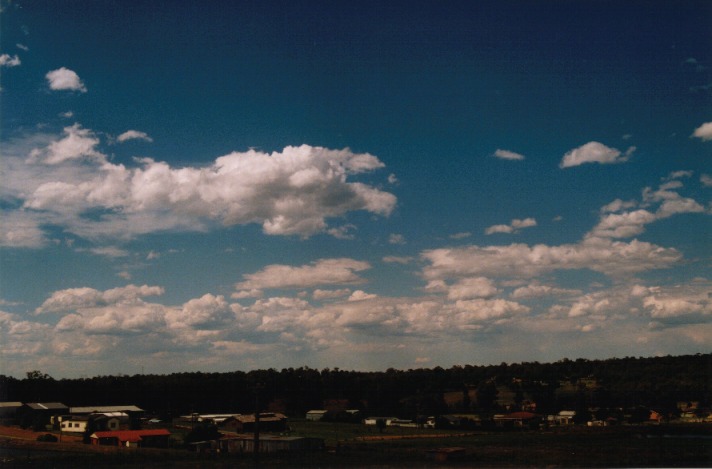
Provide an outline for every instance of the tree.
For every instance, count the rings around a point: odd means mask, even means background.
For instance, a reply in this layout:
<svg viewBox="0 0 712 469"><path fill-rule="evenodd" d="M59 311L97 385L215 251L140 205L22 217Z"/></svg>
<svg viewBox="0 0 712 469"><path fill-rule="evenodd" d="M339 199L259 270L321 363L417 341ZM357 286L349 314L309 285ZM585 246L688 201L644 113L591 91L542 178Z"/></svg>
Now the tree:
<svg viewBox="0 0 712 469"><path fill-rule="evenodd" d="M185 436L184 441L185 444L188 444L201 441L215 440L219 439L221 435L218 430L217 426L210 423L202 422L197 425Z"/></svg>
<svg viewBox="0 0 712 469"><path fill-rule="evenodd" d="M32 371L26 372L26 376L28 380L52 380L51 376L45 373L43 373L39 370L34 370Z"/></svg>

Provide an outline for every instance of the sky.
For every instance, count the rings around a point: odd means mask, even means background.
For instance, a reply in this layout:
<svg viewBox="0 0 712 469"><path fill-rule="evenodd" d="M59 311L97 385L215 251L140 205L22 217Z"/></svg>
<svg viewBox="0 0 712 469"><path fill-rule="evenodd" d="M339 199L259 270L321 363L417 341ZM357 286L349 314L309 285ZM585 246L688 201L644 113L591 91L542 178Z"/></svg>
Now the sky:
<svg viewBox="0 0 712 469"><path fill-rule="evenodd" d="M20 377L35 369L57 378L136 373L213 372L306 366L368 371L560 360L709 353L712 340L712 3L700 1L325 1L1 1L0 28L0 374Z"/></svg>

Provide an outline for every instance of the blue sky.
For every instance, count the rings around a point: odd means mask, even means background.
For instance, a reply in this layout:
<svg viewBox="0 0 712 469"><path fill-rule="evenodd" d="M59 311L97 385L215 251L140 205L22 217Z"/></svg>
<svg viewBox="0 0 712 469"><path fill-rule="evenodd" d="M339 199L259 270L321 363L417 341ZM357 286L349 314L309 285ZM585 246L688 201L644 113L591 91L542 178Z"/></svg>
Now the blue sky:
<svg viewBox="0 0 712 469"><path fill-rule="evenodd" d="M57 377L303 366L371 370L511 362L709 352L712 341L711 219L712 167L712 6L707 2L506 1L502 2L136 2L78 1L2 2L0 48L1 152L0 181L0 372L18 377L35 368Z"/></svg>

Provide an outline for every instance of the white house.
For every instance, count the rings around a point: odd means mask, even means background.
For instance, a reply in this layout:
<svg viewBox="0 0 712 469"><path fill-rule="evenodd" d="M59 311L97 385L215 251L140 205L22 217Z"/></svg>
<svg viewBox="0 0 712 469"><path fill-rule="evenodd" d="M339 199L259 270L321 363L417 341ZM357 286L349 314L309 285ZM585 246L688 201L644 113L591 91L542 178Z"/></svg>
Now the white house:
<svg viewBox="0 0 712 469"><path fill-rule="evenodd" d="M60 417L60 430L64 432L77 433L84 433L90 421L94 421L95 429L99 429L109 431L114 431L119 430L122 423L127 423L129 419L128 414L121 412L106 412L102 413L95 413L88 415L82 415L66 416Z"/></svg>
<svg viewBox="0 0 712 469"><path fill-rule="evenodd" d="M556 415L549 415L547 418L549 424L556 425L572 425L574 422L574 418L576 414L576 411L566 410L562 410Z"/></svg>
<svg viewBox="0 0 712 469"><path fill-rule="evenodd" d="M75 433L83 433L86 431L89 420L89 416L77 416L67 419L62 419L60 425L60 429L62 432Z"/></svg>

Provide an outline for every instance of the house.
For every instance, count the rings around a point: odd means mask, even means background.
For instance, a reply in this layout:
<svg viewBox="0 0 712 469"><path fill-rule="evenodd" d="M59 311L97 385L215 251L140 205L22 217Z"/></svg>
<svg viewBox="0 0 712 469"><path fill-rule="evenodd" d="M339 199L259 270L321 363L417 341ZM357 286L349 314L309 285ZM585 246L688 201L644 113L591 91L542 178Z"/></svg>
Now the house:
<svg viewBox="0 0 712 469"><path fill-rule="evenodd" d="M547 420L550 425L562 425L560 426L572 425L574 422L574 418L576 414L576 411L562 410L556 415L551 415L547 416Z"/></svg>
<svg viewBox="0 0 712 469"><path fill-rule="evenodd" d="M311 410L306 413L306 420L309 421L319 421L323 419L326 415L329 412L326 410Z"/></svg>
<svg viewBox="0 0 712 469"><path fill-rule="evenodd" d="M62 432L77 433L82 433L86 432L90 418L89 416L75 416L77 417L62 418L60 422L60 429Z"/></svg>
<svg viewBox="0 0 712 469"><path fill-rule="evenodd" d="M51 423L57 425L59 423L56 418L67 413L68 407L62 403L56 402L47 402L45 403L25 403L18 411L18 416L21 426L43 429L43 427Z"/></svg>
<svg viewBox="0 0 712 469"><path fill-rule="evenodd" d="M243 415L236 415L226 419L220 426L221 429L238 433L247 433L254 432L256 423L255 414L247 414ZM268 412L259 414L259 430L267 432L282 432L287 430L287 418L284 414Z"/></svg>
<svg viewBox="0 0 712 469"><path fill-rule="evenodd" d="M170 432L166 429L148 429L144 430L99 431L92 434L90 437L92 445L136 447L142 447L165 448L169 446L170 436Z"/></svg>
<svg viewBox="0 0 712 469"><path fill-rule="evenodd" d="M378 425L378 422L382 420L386 427L387 426L394 420L398 420L397 417L368 417L364 419L363 423L366 425Z"/></svg>
<svg viewBox="0 0 712 469"><path fill-rule="evenodd" d="M121 412L105 412L103 413L94 413L86 415L80 415L60 416L59 419L61 431L76 433L84 433L89 428L96 431L114 431L118 430L123 426L127 426L129 422L129 418L128 414Z"/></svg>
<svg viewBox="0 0 712 469"><path fill-rule="evenodd" d="M388 426L400 427L404 427L417 428L418 426L417 422L407 419L392 419L388 424Z"/></svg>
<svg viewBox="0 0 712 469"><path fill-rule="evenodd" d="M539 422L540 418L537 414L522 411L508 414L499 414L494 416L494 421L497 426L508 427L518 427L533 426Z"/></svg>
<svg viewBox="0 0 712 469"><path fill-rule="evenodd" d="M223 425L228 419L234 418L240 415L235 413L230 413L226 414L192 414L189 416L184 416L181 418L194 422L201 422L212 423L219 426Z"/></svg>

